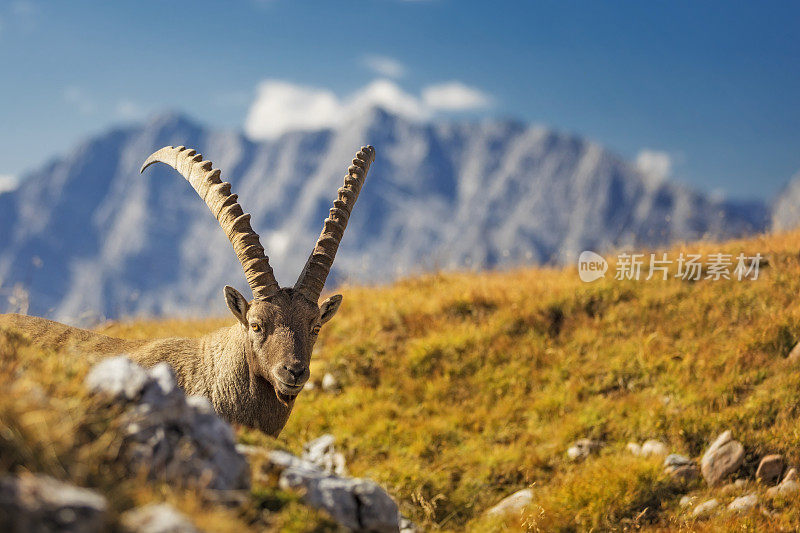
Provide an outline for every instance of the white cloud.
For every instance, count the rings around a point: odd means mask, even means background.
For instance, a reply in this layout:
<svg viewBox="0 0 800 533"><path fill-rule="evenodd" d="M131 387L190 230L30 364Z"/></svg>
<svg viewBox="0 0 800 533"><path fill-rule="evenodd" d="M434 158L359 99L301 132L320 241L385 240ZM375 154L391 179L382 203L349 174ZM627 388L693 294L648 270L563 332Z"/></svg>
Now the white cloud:
<svg viewBox="0 0 800 533"><path fill-rule="evenodd" d="M388 56L376 55L367 55L362 58L363 64L378 75L390 78L400 78L404 76L406 72L405 66L397 60Z"/></svg>
<svg viewBox="0 0 800 533"><path fill-rule="evenodd" d="M95 102L88 93L79 87L73 86L69 86L63 90L63 97L66 103L70 105L81 114L88 115L93 113L97 110Z"/></svg>
<svg viewBox="0 0 800 533"><path fill-rule="evenodd" d="M18 179L12 175L0 174L0 193L1 193L16 189L18 185Z"/></svg>
<svg viewBox="0 0 800 533"><path fill-rule="evenodd" d="M259 84L255 100L248 111L245 124L245 131L253 138L275 138L286 131L295 130L310 130L328 128L342 117L342 104L334 93L328 90L297 85L277 80L266 80Z"/></svg>
<svg viewBox="0 0 800 533"><path fill-rule="evenodd" d="M372 82L355 94L350 100L345 103L346 113L353 113L359 110L377 106L398 115L415 120L422 120L430 116L430 110L416 97L406 92L395 83L385 79L380 79Z"/></svg>
<svg viewBox="0 0 800 533"><path fill-rule="evenodd" d="M386 79L376 79L346 98L341 98L328 89L297 85L279 80L265 80L258 85L254 102L250 106L245 123L245 132L254 139L273 139L288 131L302 131L331 128L346 121L348 117L368 108L378 106L411 120L426 120L437 112L463 111L486 108L492 100L483 93L458 82L430 86L424 89L421 98L405 91L393 81Z"/></svg>
<svg viewBox="0 0 800 533"><path fill-rule="evenodd" d="M116 104L115 112L117 117L124 120L132 120L141 119L148 111L141 105L129 99L122 99Z"/></svg>
<svg viewBox="0 0 800 533"><path fill-rule="evenodd" d="M636 168L643 174L649 177L659 179L664 179L670 176L672 171L673 161L672 156L666 152L648 149L642 149L637 155L635 162Z"/></svg>
<svg viewBox="0 0 800 533"><path fill-rule="evenodd" d="M435 110L450 111L462 111L482 109L490 106L492 102L491 98L480 90L467 86L460 82L455 81L429 86L422 91L422 98L424 103L431 108Z"/></svg>

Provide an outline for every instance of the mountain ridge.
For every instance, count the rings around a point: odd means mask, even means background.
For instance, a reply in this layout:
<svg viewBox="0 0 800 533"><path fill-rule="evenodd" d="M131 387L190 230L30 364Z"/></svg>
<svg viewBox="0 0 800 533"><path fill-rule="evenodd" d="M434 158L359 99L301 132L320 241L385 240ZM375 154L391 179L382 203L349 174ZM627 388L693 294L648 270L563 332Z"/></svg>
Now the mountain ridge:
<svg viewBox="0 0 800 533"><path fill-rule="evenodd" d="M220 288L227 283L246 289L242 273L226 237L187 183L168 168L154 168L139 177L138 168L146 156L165 144L193 147L224 173L260 235L281 284L292 285L311 250L351 157L362 144L374 144L378 153L334 265L329 288L342 281L381 282L431 269L496 268L530 263L561 264L574 261L580 251L664 245L674 241L734 237L765 229L769 215L765 206L754 202L746 208L708 197L677 183L649 180L621 158L590 140L511 120L413 122L372 107L337 128L306 132L289 132L272 141L256 142L235 131L208 128L179 113L160 114L143 124L116 128L81 143L72 153L54 159L28 175L17 189L0 195L0 224L10 230L0 235L0 282L5 289L19 285L30 291L30 312L73 323L137 315L200 315L225 312Z"/></svg>

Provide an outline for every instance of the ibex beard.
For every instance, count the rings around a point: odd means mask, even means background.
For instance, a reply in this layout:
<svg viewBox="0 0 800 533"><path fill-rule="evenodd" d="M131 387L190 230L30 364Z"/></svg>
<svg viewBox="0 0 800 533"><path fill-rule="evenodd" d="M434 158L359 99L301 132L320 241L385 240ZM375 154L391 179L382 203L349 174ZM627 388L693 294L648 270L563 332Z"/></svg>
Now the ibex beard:
<svg viewBox="0 0 800 533"><path fill-rule="evenodd" d="M375 154L373 146L362 147L353 160L317 242L295 285L290 288L280 288L258 236L250 225L250 215L243 212L229 184L220 180L220 172L193 150L170 146L159 150L146 159L142 169L159 162L169 165L180 173L204 200L232 244L253 294L252 301L230 286L224 288L225 301L238 323L198 338L172 338L147 341L133 341L109 337L40 318L9 314L0 316L0 327L12 327L26 333L35 344L55 350L72 346L90 353L111 354L125 353L142 365L149 367L165 360L174 369L179 384L187 393L207 396L219 414L232 422L245 424L277 437L286 423L296 398L309 378L309 362L320 328L335 315L342 300L341 295L334 295L318 303L349 218Z"/></svg>

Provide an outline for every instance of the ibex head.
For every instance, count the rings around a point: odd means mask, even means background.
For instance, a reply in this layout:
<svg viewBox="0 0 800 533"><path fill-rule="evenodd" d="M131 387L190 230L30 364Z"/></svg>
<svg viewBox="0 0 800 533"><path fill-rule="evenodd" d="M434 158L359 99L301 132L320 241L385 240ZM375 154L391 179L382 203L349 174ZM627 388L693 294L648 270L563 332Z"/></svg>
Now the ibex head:
<svg viewBox="0 0 800 533"><path fill-rule="evenodd" d="M309 361L320 327L334 316L342 300L341 295L334 295L317 304L353 207L363 185L370 165L374 160L375 150L370 146L361 148L351 165L317 242L293 289L279 287L258 236L250 225L250 215L244 213L228 183L221 181L220 172L193 150L181 146L162 148L150 156L140 171L157 162L165 163L178 171L205 201L231 242L253 293L251 302L235 289L226 285L224 292L227 305L244 329L243 349L252 377L270 382L280 402L289 403L296 397L309 377Z"/></svg>

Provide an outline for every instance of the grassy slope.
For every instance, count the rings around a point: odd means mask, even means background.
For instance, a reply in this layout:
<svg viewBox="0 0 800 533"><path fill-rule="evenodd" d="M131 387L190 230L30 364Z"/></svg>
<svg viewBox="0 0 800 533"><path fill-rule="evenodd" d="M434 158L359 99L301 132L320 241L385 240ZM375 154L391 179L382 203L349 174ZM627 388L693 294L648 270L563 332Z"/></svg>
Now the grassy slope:
<svg viewBox="0 0 800 533"><path fill-rule="evenodd" d="M686 250L770 255L758 281L658 281L581 283L575 270L522 270L504 273L431 275L380 288L347 288L341 312L323 331L311 370L315 379L330 370L344 385L341 394L305 391L278 442L252 431L240 430L241 441L299 451L303 442L326 432L335 434L353 475L371 477L390 489L401 503L401 510L426 529L623 529L632 528L675 529L792 527L800 521L800 500L774 502L779 514L771 519L757 511L695 523L679 510L678 501L683 494L661 472L660 461L632 457L623 449L628 441L662 438L674 451L698 457L708 442L729 427L748 450L743 471L751 475L761 455L781 452L794 464L800 464L800 368L784 359L800 335L800 305L794 300L800 289L800 232L716 245L689 245ZM111 491L116 511L136 503L166 497L216 529L237 530L247 525L302 530L331 527L322 516L307 512L292 495L279 493L267 479L256 483L252 506L238 511L203 508L189 493L149 486L136 479L120 484L113 477L113 420L85 398L79 383L87 365L73 354L43 354L5 336L0 387L13 391L0 399L0 468L42 471ZM107 334L131 337L199 334L230 321L115 324L102 329ZM521 517L488 521L481 514L505 495L532 485L536 503ZM608 443L599 455L580 465L567 462L565 451L575 438L593 437ZM689 492L694 495L732 500L699 482ZM30 395L31 386L45 394ZM672 259L684 248L671 249Z"/></svg>

